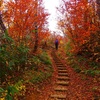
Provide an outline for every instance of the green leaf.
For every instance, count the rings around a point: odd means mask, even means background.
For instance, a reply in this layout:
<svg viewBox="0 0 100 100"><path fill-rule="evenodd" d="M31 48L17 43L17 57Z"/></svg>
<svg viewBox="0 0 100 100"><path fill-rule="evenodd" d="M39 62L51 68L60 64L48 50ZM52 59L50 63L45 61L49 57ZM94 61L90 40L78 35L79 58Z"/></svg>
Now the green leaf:
<svg viewBox="0 0 100 100"><path fill-rule="evenodd" d="M13 100L12 95L11 97L8 93L8 95L6 95L5 99L8 100Z"/></svg>
<svg viewBox="0 0 100 100"><path fill-rule="evenodd" d="M12 70L12 66L14 66L15 65L14 60L12 60L9 62L9 66Z"/></svg>
<svg viewBox="0 0 100 100"><path fill-rule="evenodd" d="M3 37L3 38L9 40L7 41L13 42L13 40L8 34L8 32L7 29Z"/></svg>
<svg viewBox="0 0 100 100"><path fill-rule="evenodd" d="M0 92L4 92L5 90L2 88L0 88Z"/></svg>
<svg viewBox="0 0 100 100"><path fill-rule="evenodd" d="M9 86L8 89L8 94L10 94L15 95L13 94L18 93L18 89L17 91L16 87L12 86Z"/></svg>

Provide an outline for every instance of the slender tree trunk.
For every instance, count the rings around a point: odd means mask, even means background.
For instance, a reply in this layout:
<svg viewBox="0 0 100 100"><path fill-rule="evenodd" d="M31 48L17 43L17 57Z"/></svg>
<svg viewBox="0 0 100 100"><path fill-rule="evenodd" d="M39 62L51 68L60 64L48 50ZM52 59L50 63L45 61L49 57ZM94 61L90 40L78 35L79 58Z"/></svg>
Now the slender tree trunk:
<svg viewBox="0 0 100 100"><path fill-rule="evenodd" d="M35 27L35 41L34 48L34 52L36 52L38 48L38 33L37 24Z"/></svg>
<svg viewBox="0 0 100 100"><path fill-rule="evenodd" d="M6 32L6 28L3 22L1 12L0 14L0 27L1 31L5 33ZM0 33L0 35L1 35L1 34Z"/></svg>
<svg viewBox="0 0 100 100"><path fill-rule="evenodd" d="M36 52L38 48L38 33L37 22L35 22L35 41L34 48L33 52ZM37 13L38 7L38 0L34 0L36 1L36 6L37 4L36 8L36 12L35 16L37 17L38 15L38 11Z"/></svg>
<svg viewBox="0 0 100 100"><path fill-rule="evenodd" d="M2 15L0 11L0 46L2 43L2 39L3 35L6 31L6 28L4 24L2 19Z"/></svg>

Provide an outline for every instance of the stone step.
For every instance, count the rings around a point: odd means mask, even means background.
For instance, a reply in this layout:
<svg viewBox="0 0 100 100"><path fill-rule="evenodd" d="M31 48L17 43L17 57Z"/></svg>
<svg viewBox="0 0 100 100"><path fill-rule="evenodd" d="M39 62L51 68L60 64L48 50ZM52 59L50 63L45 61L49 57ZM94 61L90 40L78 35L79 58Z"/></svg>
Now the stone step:
<svg viewBox="0 0 100 100"><path fill-rule="evenodd" d="M68 89L63 87L57 87L53 89L56 91L63 92L64 91L68 91Z"/></svg>
<svg viewBox="0 0 100 100"><path fill-rule="evenodd" d="M56 64L57 67L64 67L64 65L60 64Z"/></svg>
<svg viewBox="0 0 100 100"><path fill-rule="evenodd" d="M57 67L64 67L64 65L60 64L56 64Z"/></svg>
<svg viewBox="0 0 100 100"><path fill-rule="evenodd" d="M50 96L52 97L50 98L54 98L59 100L60 99L65 99L66 100L67 95L66 97L66 95L60 95L62 94L59 95L55 94Z"/></svg>
<svg viewBox="0 0 100 100"><path fill-rule="evenodd" d="M61 64L63 63L59 61L55 61L55 63L60 64Z"/></svg>
<svg viewBox="0 0 100 100"><path fill-rule="evenodd" d="M68 76L68 73L58 73L58 76Z"/></svg>
<svg viewBox="0 0 100 100"><path fill-rule="evenodd" d="M69 80L69 77L65 77L63 76L61 77L61 76L56 78L59 80Z"/></svg>
<svg viewBox="0 0 100 100"><path fill-rule="evenodd" d="M69 84L68 80L67 82L65 81L57 81L56 84L59 85L68 86Z"/></svg>
<svg viewBox="0 0 100 100"><path fill-rule="evenodd" d="M62 66L63 67L57 67L59 71L60 70L65 70L66 68Z"/></svg>
<svg viewBox="0 0 100 100"><path fill-rule="evenodd" d="M58 70L58 73L67 73L67 70L65 69L63 70Z"/></svg>
<svg viewBox="0 0 100 100"><path fill-rule="evenodd" d="M59 64L59 63L62 64L62 62L58 60L55 60L55 62Z"/></svg>

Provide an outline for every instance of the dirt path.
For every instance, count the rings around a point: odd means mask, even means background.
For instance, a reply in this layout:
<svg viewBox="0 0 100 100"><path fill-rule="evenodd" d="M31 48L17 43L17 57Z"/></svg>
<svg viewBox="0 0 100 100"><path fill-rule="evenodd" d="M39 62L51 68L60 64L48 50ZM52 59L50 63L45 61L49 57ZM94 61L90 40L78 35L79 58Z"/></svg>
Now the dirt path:
<svg viewBox="0 0 100 100"><path fill-rule="evenodd" d="M55 68L56 72L55 82L53 86L53 91L50 95L47 100L67 100L67 94L68 88L67 88L69 84L69 78L68 73L66 67L65 65L64 67L64 65L56 55L53 51L52 54L52 56L55 64Z"/></svg>
<svg viewBox="0 0 100 100"><path fill-rule="evenodd" d="M40 90L27 98L26 100L100 100L100 95L98 92L99 96L96 96L93 90L93 87L100 86L100 80L99 82L94 82L93 84L93 79L92 81L91 77L84 77L79 74L76 73L71 67L67 65L58 58L54 51L51 53L54 70L54 72L52 78L53 79L51 79L47 82L46 83L41 85L40 88Z"/></svg>

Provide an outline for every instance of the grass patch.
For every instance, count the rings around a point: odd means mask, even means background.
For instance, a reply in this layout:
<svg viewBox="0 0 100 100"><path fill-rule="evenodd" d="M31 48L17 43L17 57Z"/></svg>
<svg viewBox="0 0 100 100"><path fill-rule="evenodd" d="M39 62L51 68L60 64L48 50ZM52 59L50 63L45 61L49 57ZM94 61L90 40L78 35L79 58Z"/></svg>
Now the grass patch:
<svg viewBox="0 0 100 100"><path fill-rule="evenodd" d="M23 68L23 72L24 73L19 72L18 75L15 73L17 77L13 77L15 78L11 77L11 79L8 80L10 82L6 83L5 89L4 87L1 87L0 90L0 100L1 100L1 97L3 97L3 99L2 100L5 100L6 97L6 100L18 100L14 98L18 98L20 96L25 96L25 93L26 89L25 85L28 84L30 85L30 81L32 85L33 84L38 85L41 83L46 81L45 80L51 79L49 78L51 77L53 72L52 63L48 54L46 53L48 52L44 52L38 55L32 56L29 58L28 58L26 63L24 63L28 66L25 66L25 71ZM17 80L14 79L18 78L17 79ZM19 81L22 80L24 81ZM6 94L5 92L6 90ZM24 91L24 95L23 93ZM20 73L20 76L19 74ZM13 78L13 81L12 79Z"/></svg>
<svg viewBox="0 0 100 100"><path fill-rule="evenodd" d="M48 73L49 72L39 72L37 73L38 72L34 73L34 74L31 80L29 81L32 82L34 84L36 84L42 82L48 78L52 76L52 72Z"/></svg>
<svg viewBox="0 0 100 100"><path fill-rule="evenodd" d="M100 75L100 71L98 70L99 66L97 63L93 62L88 62L90 61L85 58L81 56L76 56L72 55L74 56L68 56L67 54L68 58L67 61L69 65L73 68L74 68L75 72L83 74L88 75L93 77L97 75L98 77Z"/></svg>
<svg viewBox="0 0 100 100"><path fill-rule="evenodd" d="M85 73L87 75L93 76L94 77L96 75L100 75L100 71L99 70L95 70L89 69L91 70L86 70Z"/></svg>
<svg viewBox="0 0 100 100"><path fill-rule="evenodd" d="M41 62L42 62L47 65L52 65L52 63L49 56L48 56L47 52L44 52L39 55L38 56Z"/></svg>
<svg viewBox="0 0 100 100"><path fill-rule="evenodd" d="M78 73L82 72L80 71L82 70L78 67L74 68L74 70Z"/></svg>
<svg viewBox="0 0 100 100"><path fill-rule="evenodd" d="M75 63L77 62L73 60L75 59L71 60L70 59L69 63L72 68L74 68L75 72L79 73L90 76L94 77L95 76L99 76L100 74L100 70L95 70L99 67L96 66L96 67L89 68L88 70L84 68L86 67L82 65L83 66L79 66L79 64L76 64L80 62ZM81 60L80 59L80 61L81 61Z"/></svg>

